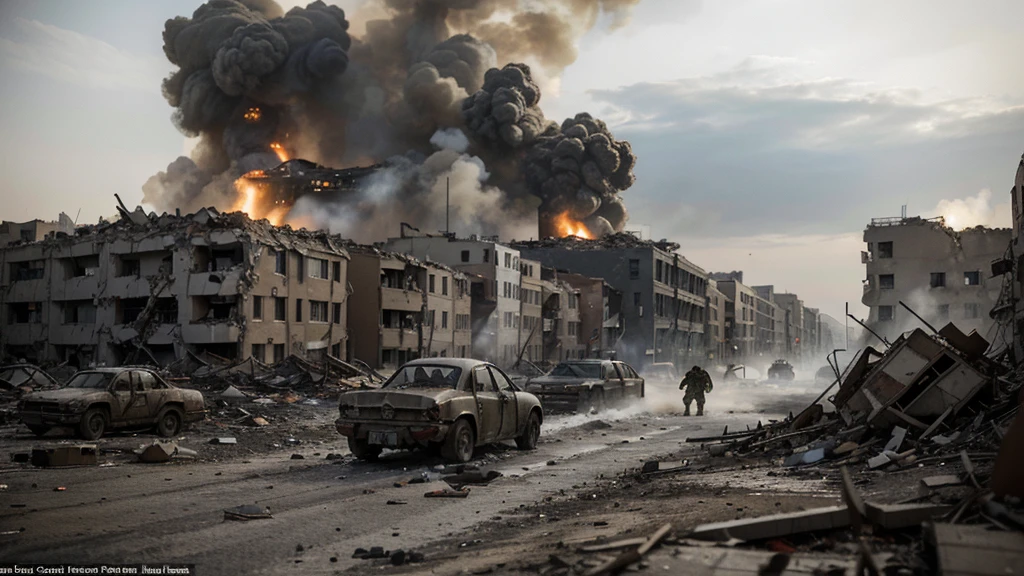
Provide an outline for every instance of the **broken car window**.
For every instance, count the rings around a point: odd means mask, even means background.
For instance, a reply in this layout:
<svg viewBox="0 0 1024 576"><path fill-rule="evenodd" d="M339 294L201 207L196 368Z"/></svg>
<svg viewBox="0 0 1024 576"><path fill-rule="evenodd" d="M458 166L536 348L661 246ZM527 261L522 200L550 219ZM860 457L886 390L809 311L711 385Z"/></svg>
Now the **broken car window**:
<svg viewBox="0 0 1024 576"><path fill-rule="evenodd" d="M96 372L80 372L73 377L67 384L67 388L77 388L106 389L114 375L110 373Z"/></svg>
<svg viewBox="0 0 1024 576"><path fill-rule="evenodd" d="M421 364L414 366L407 366L397 371L383 387L391 389L418 388L455 388L460 379L462 372L461 368L449 366Z"/></svg>
<svg viewBox="0 0 1024 576"><path fill-rule="evenodd" d="M602 378L601 364L597 363L560 363L549 373L553 376L563 376L585 378Z"/></svg>

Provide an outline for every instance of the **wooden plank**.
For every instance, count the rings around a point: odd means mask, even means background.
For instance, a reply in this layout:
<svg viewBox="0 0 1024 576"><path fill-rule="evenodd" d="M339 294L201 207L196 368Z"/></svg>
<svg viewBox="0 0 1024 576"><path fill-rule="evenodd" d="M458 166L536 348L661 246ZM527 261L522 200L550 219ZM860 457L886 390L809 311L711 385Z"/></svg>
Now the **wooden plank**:
<svg viewBox="0 0 1024 576"><path fill-rule="evenodd" d="M599 544L584 546L578 549L581 552L590 553L601 552L620 549L630 547L639 546L645 543L648 539L644 537L640 537Z"/></svg>
<svg viewBox="0 0 1024 576"><path fill-rule="evenodd" d="M928 426L916 419L890 406L885 409L891 414L902 420L910 425L922 430L926 430Z"/></svg>
<svg viewBox="0 0 1024 576"><path fill-rule="evenodd" d="M923 432L919 438L920 441L926 440L941 424L953 411L953 407L950 406Z"/></svg>

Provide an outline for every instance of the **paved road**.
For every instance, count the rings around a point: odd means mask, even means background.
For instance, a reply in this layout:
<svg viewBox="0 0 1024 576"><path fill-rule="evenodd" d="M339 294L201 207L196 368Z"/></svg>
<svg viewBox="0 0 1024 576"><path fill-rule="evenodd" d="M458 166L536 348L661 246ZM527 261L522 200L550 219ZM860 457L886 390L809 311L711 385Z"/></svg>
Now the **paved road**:
<svg viewBox="0 0 1024 576"><path fill-rule="evenodd" d="M311 448L296 449L307 459L291 460L291 452L220 462L174 462L160 465L124 463L115 466L66 469L7 468L0 471L0 482L10 485L0 499L0 532L24 528L24 532L0 536L0 562L135 563L196 563L204 574L321 574L358 565L350 556L357 547L383 546L389 549L415 549L433 541L470 530L476 524L497 515L515 515L515 509L604 474L610 476L651 457L676 450L687 436L712 435L779 416L747 412L725 413L712 409L702 418L650 413L665 408L648 406L598 415L552 416L546 422L537 451L519 452L509 443L477 452L486 467L499 470L505 475L487 487L474 487L467 499L426 499L423 494L444 484L393 486L441 463L420 453L397 452L375 463L323 460L327 452L345 452L340 445ZM250 502L270 507L274 518L244 522L224 520L222 509ZM598 428L591 423L597 419L610 423L611 428ZM802 397L791 402L794 409L801 408ZM387 500L401 500L407 504L387 505Z"/></svg>

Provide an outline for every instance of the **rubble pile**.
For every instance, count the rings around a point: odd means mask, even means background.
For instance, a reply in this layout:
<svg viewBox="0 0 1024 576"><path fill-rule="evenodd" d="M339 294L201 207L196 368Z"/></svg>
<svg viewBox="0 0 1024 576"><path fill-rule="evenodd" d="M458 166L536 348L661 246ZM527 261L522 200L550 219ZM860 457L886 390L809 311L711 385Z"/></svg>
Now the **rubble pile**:
<svg viewBox="0 0 1024 576"><path fill-rule="evenodd" d="M569 236L560 238L550 237L541 240L531 241L512 241L510 245L519 248L533 249L548 248L562 248L572 250L603 250L637 248L653 246L663 251L674 252L680 248L680 244L666 240L654 241L641 239L629 232L616 232L597 239L586 239L575 236Z"/></svg>

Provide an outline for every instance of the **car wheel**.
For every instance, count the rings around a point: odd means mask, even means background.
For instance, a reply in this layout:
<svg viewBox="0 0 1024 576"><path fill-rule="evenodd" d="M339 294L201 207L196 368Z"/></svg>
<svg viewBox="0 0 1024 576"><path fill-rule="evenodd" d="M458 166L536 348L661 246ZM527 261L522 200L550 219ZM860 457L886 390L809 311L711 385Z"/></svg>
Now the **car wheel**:
<svg viewBox="0 0 1024 576"><path fill-rule="evenodd" d="M540 417L536 411L532 411L529 417L523 434L516 438L517 447L521 450L535 450L540 434Z"/></svg>
<svg viewBox="0 0 1024 576"><path fill-rule="evenodd" d="M375 461L379 456L382 450L379 446L370 445L368 440L348 437L348 444L350 451L357 459L365 461Z"/></svg>
<svg viewBox="0 0 1024 576"><path fill-rule="evenodd" d="M26 425L33 434L38 437L41 437L47 433L51 428L50 426L40 425Z"/></svg>
<svg viewBox="0 0 1024 576"><path fill-rule="evenodd" d="M450 430L444 442L442 449L442 455L445 460L458 463L465 463L472 459L475 445L475 435L472 427L469 421L463 418L456 421Z"/></svg>
<svg viewBox="0 0 1024 576"><path fill-rule="evenodd" d="M181 429L183 418L181 412L175 408L167 408L159 415L156 428L159 435L165 437L172 437L177 435Z"/></svg>
<svg viewBox="0 0 1024 576"><path fill-rule="evenodd" d="M83 415L79 429L80 435L87 440L95 440L102 437L108 425L108 417L106 411L101 408L91 408Z"/></svg>

